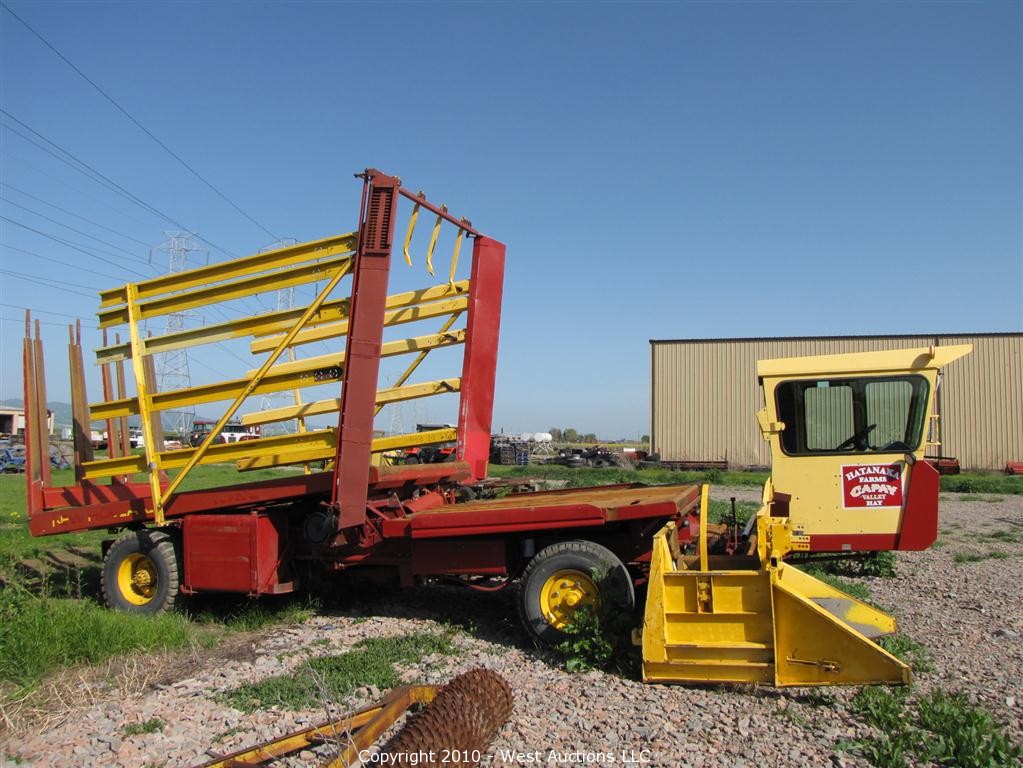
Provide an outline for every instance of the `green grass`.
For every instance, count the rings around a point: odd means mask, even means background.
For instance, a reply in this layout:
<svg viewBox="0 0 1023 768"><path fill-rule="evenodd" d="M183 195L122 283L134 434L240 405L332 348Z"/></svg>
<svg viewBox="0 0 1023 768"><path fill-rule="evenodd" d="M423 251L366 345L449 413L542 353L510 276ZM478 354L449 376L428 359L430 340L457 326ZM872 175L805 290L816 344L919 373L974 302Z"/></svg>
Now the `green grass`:
<svg viewBox="0 0 1023 768"><path fill-rule="evenodd" d="M877 643L890 653L909 665L916 673L924 673L933 672L935 668L926 647L905 635L895 634L880 638Z"/></svg>
<svg viewBox="0 0 1023 768"><path fill-rule="evenodd" d="M889 689L877 686L861 688L851 702L851 711L880 732L871 738L845 745L879 768L903 768L911 764L933 764L963 768L999 768L1019 765L1023 757L1023 746L1013 743L1005 733L1004 728L982 709L971 704L965 694L937 689L913 702L906 688Z"/></svg>
<svg viewBox="0 0 1023 768"><path fill-rule="evenodd" d="M165 722L157 718L151 718L143 722L131 723L122 729L122 734L127 737L158 732L164 728Z"/></svg>
<svg viewBox="0 0 1023 768"><path fill-rule="evenodd" d="M441 634L419 633L396 637L367 638L357 643L352 651L337 655L317 657L306 662L292 672L267 678L256 683L243 685L225 694L223 700L234 708L247 712L277 706L290 710L315 708L325 700L337 700L348 695L357 688L364 686L374 686L381 690L397 686L401 681L394 664L413 664L432 654L453 655L455 650L449 635Z"/></svg>
<svg viewBox="0 0 1023 768"><path fill-rule="evenodd" d="M731 523L731 502L711 499L709 503L708 516L712 523ZM736 515L739 527L743 526L754 516L761 506L760 503L736 501Z"/></svg>
<svg viewBox="0 0 1023 768"><path fill-rule="evenodd" d="M650 484L696 483L710 482L714 485L748 487L762 487L770 473L764 472L710 469L705 471L674 471L666 469L572 468L555 465L507 466L490 464L489 472L490 477L534 477L546 480L568 481L568 487L577 487L640 482ZM1023 495L1023 476L1011 476L978 472L970 472L957 475L945 475L940 478L942 491L951 493L996 495L977 499L992 502L1000 501L998 495Z"/></svg>
<svg viewBox="0 0 1023 768"><path fill-rule="evenodd" d="M958 475L946 475L941 477L941 490L947 492L970 494L1023 495L1023 476L1016 475L990 474L978 472L971 472ZM984 501L994 501L997 499L980 499Z"/></svg>
<svg viewBox="0 0 1023 768"><path fill-rule="evenodd" d="M958 552L953 555L954 562L958 564L965 564L983 561L989 559L1006 559L1012 556L1010 553L999 550L994 550L984 553Z"/></svg>
<svg viewBox="0 0 1023 768"><path fill-rule="evenodd" d="M0 592L0 681L12 684L25 693L55 669L81 663L96 663L130 651L153 651L182 647L192 643L211 644L216 640L213 634L199 635L186 616L176 613L148 617L112 611L88 599L70 599L35 595L16 586L9 586Z"/></svg>
<svg viewBox="0 0 1023 768"><path fill-rule="evenodd" d="M803 568L804 572L855 598L867 603L871 597L870 589L866 584L827 572L820 564L814 564Z"/></svg>
<svg viewBox="0 0 1023 768"><path fill-rule="evenodd" d="M571 468L557 465L504 466L491 464L488 469L491 477L528 477L569 482L567 487L582 487L626 483L669 484L685 484L710 482L716 485L733 486L761 487L768 477L768 473L712 470L704 471L675 471L664 469L639 469L607 468L603 469L589 468Z"/></svg>
<svg viewBox="0 0 1023 768"><path fill-rule="evenodd" d="M94 664L135 651L155 652L179 648L212 646L227 633L258 630L272 625L302 621L312 613L312 605L293 599L269 599L256 602L237 596L196 601L183 610L151 617L111 611L100 604L98 591L102 541L112 536L105 530L38 538L30 536L25 520L24 476L0 475L0 685L4 697L18 698L29 694L46 676L62 668L78 664ZM198 481L213 481L218 473L225 475L224 467L202 467ZM71 470L54 472L55 483L73 483Z"/></svg>
<svg viewBox="0 0 1023 768"><path fill-rule="evenodd" d="M1003 529L994 531L990 533L981 533L975 535L976 540L990 542L1023 543L1023 528L1015 530L1011 530Z"/></svg>

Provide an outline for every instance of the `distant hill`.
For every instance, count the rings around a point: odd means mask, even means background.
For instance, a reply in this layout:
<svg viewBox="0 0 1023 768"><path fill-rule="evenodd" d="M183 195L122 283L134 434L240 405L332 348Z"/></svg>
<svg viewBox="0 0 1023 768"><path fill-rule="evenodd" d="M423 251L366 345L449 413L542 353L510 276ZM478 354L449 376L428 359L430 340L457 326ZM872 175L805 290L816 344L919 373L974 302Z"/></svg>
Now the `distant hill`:
<svg viewBox="0 0 1023 768"><path fill-rule="evenodd" d="M68 426L72 424L72 411L71 404L57 401L50 401L47 406L54 414L55 425ZM11 398L0 401L0 406L12 407L23 408L23 400L19 398Z"/></svg>

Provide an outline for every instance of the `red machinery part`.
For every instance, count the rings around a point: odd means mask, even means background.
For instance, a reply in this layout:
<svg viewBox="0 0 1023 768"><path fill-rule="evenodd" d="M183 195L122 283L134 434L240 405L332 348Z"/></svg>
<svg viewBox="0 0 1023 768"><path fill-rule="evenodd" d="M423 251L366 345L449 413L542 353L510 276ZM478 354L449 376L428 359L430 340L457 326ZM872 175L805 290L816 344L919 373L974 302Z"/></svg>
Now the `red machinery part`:
<svg viewBox="0 0 1023 768"><path fill-rule="evenodd" d="M224 591L245 593L251 596L262 594L277 594L293 591L295 584L290 575L282 571L282 562L287 546L287 520L284 514L253 513L249 514L225 514L189 515L184 518L182 549L184 564L184 592Z"/></svg>

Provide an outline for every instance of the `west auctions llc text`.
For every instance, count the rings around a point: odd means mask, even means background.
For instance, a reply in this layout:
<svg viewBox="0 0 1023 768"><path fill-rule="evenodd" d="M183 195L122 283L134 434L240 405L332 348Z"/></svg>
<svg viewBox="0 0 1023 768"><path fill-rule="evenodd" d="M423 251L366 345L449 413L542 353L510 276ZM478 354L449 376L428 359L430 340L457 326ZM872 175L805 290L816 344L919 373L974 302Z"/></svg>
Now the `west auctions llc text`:
<svg viewBox="0 0 1023 768"><path fill-rule="evenodd" d="M439 759L443 762L469 762L490 765L497 758L505 764L542 766L551 765L601 765L642 766L652 762L652 750L623 749L617 752L609 751L563 751L554 749L544 750L520 751L498 748L494 754L486 754L478 750L457 750L423 751L403 753L388 753L365 750L358 755L363 765L372 766L384 766L401 762L410 766L435 764Z"/></svg>
<svg viewBox="0 0 1023 768"><path fill-rule="evenodd" d="M652 751L648 749L637 750L631 749L623 749L617 752L607 751L564 751L553 749L546 750L520 751L505 749L497 749L494 756L504 762L517 765L632 765L636 766L649 764L652 759Z"/></svg>

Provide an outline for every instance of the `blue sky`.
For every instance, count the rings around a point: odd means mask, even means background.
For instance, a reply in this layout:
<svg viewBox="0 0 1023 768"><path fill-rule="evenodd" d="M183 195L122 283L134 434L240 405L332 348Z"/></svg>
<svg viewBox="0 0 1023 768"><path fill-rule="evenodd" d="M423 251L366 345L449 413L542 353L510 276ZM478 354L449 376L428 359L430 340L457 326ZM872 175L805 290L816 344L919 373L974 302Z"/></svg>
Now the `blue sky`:
<svg viewBox="0 0 1023 768"><path fill-rule="evenodd" d="M992 331L1023 330L1023 6L1017 3L617 4L9 3L10 7L193 166L275 235L311 239L355 228L360 187L350 174L370 165L393 172L509 246L495 426L512 432L570 426L611 438L648 432L649 338ZM153 205L230 252L247 253L267 245L271 238L197 181L5 12L0 10L0 101L6 110ZM106 252L109 264L7 223L0 223L2 269L64 281L84 293L134 278L148 252L172 226L95 184L7 130L1 131L0 214L24 224ZM2 274L2 398L20 396L20 306L91 319L96 301ZM50 398L67 400L64 316L44 313ZM194 358L193 376L238 375L247 352L240 346L233 353ZM403 420L450 420L451 402L411 409ZM25 207L116 245L115 249L25 211Z"/></svg>

